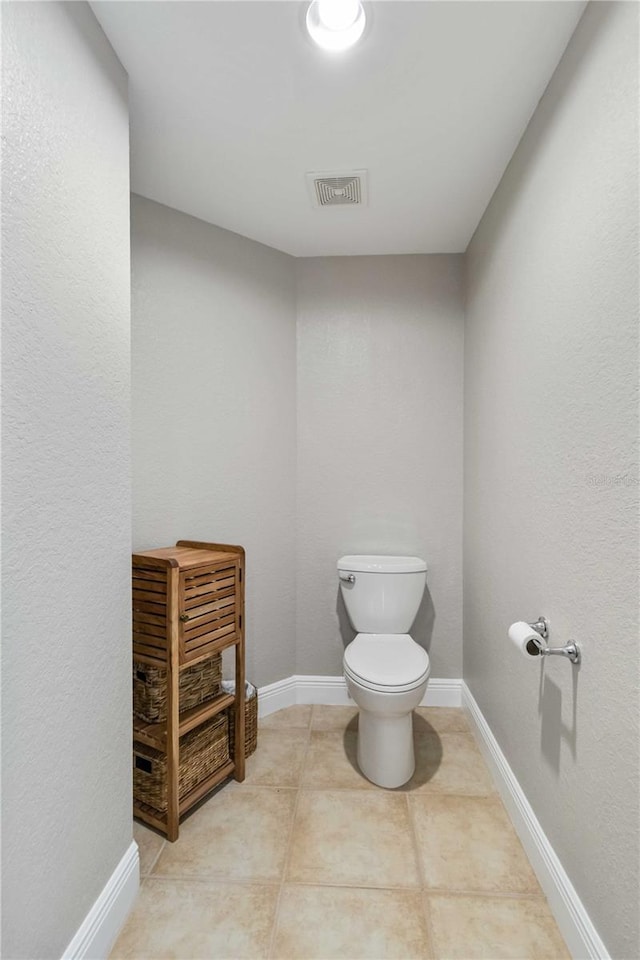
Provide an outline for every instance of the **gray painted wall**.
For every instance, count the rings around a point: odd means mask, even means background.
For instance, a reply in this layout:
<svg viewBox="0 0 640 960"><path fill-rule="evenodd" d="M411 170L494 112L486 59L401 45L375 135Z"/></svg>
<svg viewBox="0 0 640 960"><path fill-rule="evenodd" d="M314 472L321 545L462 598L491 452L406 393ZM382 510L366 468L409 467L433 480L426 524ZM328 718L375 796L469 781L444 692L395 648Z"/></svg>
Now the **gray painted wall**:
<svg viewBox="0 0 640 960"><path fill-rule="evenodd" d="M142 549L184 537L238 540L246 546L248 558L247 601L248 673L257 684L266 684L297 672L340 675L342 643L354 635L337 600L335 560L346 551L410 552L426 556L429 563L429 589L413 634L430 649L434 676L461 676L462 433L463 326L460 257L395 257L295 260L263 246L140 197L132 197L134 548ZM297 279L297 376L296 371L296 275Z"/></svg>
<svg viewBox="0 0 640 960"><path fill-rule="evenodd" d="M345 553L396 553L421 555L429 562L428 591L411 634L430 651L433 677L461 676L462 628L462 429L463 313L461 290L461 256L387 256L383 257L322 258L297 261L298 293L298 426L297 673L341 675L343 645L354 637L338 593L335 561Z"/></svg>
<svg viewBox="0 0 640 960"><path fill-rule="evenodd" d="M128 118L125 74L86 3L3 3L3 391L3 578L2 723L3 957L60 957L131 842L130 665L130 328Z"/></svg>
<svg viewBox="0 0 640 960"><path fill-rule="evenodd" d="M247 674L254 683L266 684L291 674L295 658L294 608L295 576L295 288L293 259L269 248L135 195L132 199L133 422L134 549L144 549L173 543L179 538L238 542L247 549Z"/></svg>
<svg viewBox="0 0 640 960"><path fill-rule="evenodd" d="M638 957L638 546L637 399L638 377L637 7L635 3L591 3L474 237L468 255L465 409L465 677L545 830L614 958ZM506 631L511 621L533 618L542 613L551 618L553 642L581 641L585 660L579 671L560 658L544 663L526 660L507 644Z"/></svg>

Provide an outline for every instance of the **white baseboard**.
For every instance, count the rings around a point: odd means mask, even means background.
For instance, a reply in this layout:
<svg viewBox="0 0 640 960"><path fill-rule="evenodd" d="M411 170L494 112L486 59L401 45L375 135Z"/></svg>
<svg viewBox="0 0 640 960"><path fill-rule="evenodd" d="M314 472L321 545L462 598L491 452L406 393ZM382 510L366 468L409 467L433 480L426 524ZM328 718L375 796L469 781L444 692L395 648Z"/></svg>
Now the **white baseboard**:
<svg viewBox="0 0 640 960"><path fill-rule="evenodd" d="M259 716L264 717L283 708L298 704L352 705L353 701L349 696L344 678L340 676L316 676L294 675L266 686L259 688ZM430 678L424 698L421 705L460 707L462 702L461 679Z"/></svg>
<svg viewBox="0 0 640 960"><path fill-rule="evenodd" d="M258 688L258 711L259 717L263 717L282 709L296 704L296 677L292 676Z"/></svg>
<svg viewBox="0 0 640 960"><path fill-rule="evenodd" d="M462 704L462 680L458 678L429 678L426 692L421 702L421 706L442 707L454 707L459 708Z"/></svg>
<svg viewBox="0 0 640 960"><path fill-rule="evenodd" d="M574 960L610 960L610 956L567 874L550 843L477 703L466 684L461 682L462 705L468 716L482 752L488 764L511 819L533 867L563 936Z"/></svg>
<svg viewBox="0 0 640 960"><path fill-rule="evenodd" d="M133 840L63 955L63 960L106 960L125 921L135 901L139 887L139 855L137 843Z"/></svg>

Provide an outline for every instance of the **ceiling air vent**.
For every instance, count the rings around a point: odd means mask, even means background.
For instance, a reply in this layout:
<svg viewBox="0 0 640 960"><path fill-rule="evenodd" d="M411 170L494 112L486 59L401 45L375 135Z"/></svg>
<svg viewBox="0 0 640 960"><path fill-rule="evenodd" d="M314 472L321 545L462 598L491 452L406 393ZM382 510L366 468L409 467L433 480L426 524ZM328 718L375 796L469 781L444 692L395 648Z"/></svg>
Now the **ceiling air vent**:
<svg viewBox="0 0 640 960"><path fill-rule="evenodd" d="M306 177L312 203L316 207L367 205L367 170L359 170L348 173L308 173Z"/></svg>

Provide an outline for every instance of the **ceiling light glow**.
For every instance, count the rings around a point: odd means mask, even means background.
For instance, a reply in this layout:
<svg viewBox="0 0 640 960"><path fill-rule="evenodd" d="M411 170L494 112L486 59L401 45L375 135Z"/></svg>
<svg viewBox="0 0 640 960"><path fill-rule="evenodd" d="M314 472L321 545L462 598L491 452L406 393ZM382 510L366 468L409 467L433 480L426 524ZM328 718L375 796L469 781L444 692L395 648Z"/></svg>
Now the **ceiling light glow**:
<svg viewBox="0 0 640 960"><path fill-rule="evenodd" d="M321 24L329 30L340 31L348 29L357 19L361 6L358 0L317 0L318 16Z"/></svg>
<svg viewBox="0 0 640 960"><path fill-rule="evenodd" d="M308 7L306 18L307 30L315 43L324 49L334 51L344 50L354 45L362 36L366 22L366 16L361 0L313 0Z"/></svg>

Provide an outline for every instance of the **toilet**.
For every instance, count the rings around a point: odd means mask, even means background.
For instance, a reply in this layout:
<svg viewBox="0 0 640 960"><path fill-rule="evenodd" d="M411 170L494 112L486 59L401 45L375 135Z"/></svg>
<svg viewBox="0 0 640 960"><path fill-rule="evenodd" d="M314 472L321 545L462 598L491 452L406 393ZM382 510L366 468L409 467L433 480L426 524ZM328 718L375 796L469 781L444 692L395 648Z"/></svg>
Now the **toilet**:
<svg viewBox="0 0 640 960"><path fill-rule="evenodd" d="M430 669L429 655L408 634L415 619L425 589L427 564L415 556L343 556L337 563L340 586L346 609L353 627L359 633L344 651L343 669L348 691L359 708L357 762L363 774L372 782L386 788L399 787L410 779L415 770L412 712L420 703L426 690Z"/></svg>

